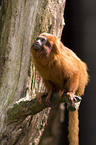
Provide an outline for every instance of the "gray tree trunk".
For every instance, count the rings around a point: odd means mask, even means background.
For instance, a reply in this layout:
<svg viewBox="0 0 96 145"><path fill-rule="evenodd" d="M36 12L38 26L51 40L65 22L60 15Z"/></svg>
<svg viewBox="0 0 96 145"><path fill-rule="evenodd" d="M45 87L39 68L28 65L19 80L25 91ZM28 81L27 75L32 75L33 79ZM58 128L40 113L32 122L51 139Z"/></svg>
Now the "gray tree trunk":
<svg viewBox="0 0 96 145"><path fill-rule="evenodd" d="M2 0L0 8L0 145L6 144L13 145L19 144L24 145L33 144L38 145L41 136L43 131L44 131L44 127L47 121L48 115L50 111L50 108L44 110L37 114L33 116L32 115L28 116L22 121L13 123L9 123L7 117L8 119L7 113L8 109L12 107L17 100L25 96L29 100L39 91L44 91L45 89L42 83L42 79L39 76L32 64L30 57L30 48L34 40L39 34L43 32L47 32L52 33L60 38L64 24L64 20L63 16L64 12L65 0L41 0L43 1L37 0Z"/></svg>

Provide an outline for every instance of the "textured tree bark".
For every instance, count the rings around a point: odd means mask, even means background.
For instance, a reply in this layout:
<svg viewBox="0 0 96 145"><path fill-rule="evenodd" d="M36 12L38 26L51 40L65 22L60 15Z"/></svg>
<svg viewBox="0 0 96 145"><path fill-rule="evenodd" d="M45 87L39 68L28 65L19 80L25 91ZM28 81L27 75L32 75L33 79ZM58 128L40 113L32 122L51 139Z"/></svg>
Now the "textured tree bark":
<svg viewBox="0 0 96 145"><path fill-rule="evenodd" d="M15 102L20 98L25 97L29 100L33 94L35 95L39 91L44 91L45 89L42 83L42 79L39 76L32 64L30 60L30 47L34 40L40 33L45 32L49 32L54 34L60 38L64 24L64 20L63 16L65 3L65 0L41 0L43 1L37 0L13 0L15 1L9 0L2 0L0 8L0 144L7 144L11 145L22 144L24 145L29 144L33 144L37 145L38 144L46 123L50 109L48 108L37 114L32 117L31 115L27 117L21 122L17 124L8 124L7 119L7 112L10 107L12 107Z"/></svg>

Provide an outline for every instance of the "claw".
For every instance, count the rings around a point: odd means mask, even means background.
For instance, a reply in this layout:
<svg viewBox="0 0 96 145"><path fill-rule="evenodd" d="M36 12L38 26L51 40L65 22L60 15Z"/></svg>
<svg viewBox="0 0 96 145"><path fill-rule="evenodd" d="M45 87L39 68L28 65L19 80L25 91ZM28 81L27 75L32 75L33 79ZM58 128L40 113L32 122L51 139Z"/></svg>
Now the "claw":
<svg viewBox="0 0 96 145"><path fill-rule="evenodd" d="M80 102L82 99L80 96L74 96L74 102Z"/></svg>

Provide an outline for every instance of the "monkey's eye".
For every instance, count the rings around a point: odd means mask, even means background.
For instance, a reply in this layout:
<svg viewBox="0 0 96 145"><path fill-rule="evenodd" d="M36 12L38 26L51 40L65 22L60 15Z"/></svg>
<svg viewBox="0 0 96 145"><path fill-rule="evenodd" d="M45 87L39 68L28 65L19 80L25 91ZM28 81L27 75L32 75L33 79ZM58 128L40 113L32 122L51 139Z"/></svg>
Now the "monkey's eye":
<svg viewBox="0 0 96 145"><path fill-rule="evenodd" d="M41 38L41 42L45 42L45 39L43 38Z"/></svg>
<svg viewBox="0 0 96 145"><path fill-rule="evenodd" d="M43 38L38 37L36 40L35 44L38 45L42 46L45 42L45 39Z"/></svg>
<svg viewBox="0 0 96 145"><path fill-rule="evenodd" d="M38 42L38 40L42 42L42 43L46 41L45 40L44 38L37 38L36 42L37 40Z"/></svg>

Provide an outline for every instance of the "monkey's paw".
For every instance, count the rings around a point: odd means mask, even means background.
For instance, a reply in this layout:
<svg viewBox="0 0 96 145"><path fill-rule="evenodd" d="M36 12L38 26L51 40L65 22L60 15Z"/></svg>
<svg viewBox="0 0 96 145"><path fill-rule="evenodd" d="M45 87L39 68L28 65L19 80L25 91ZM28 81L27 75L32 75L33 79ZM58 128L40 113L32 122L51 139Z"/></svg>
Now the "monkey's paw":
<svg viewBox="0 0 96 145"><path fill-rule="evenodd" d="M70 102L71 103L67 103L67 109L70 111L74 111L78 108L79 108L82 98L78 96L76 96L76 95L69 92L67 94L69 98Z"/></svg>
<svg viewBox="0 0 96 145"><path fill-rule="evenodd" d="M70 100L72 105L74 104L74 100L75 94L71 92L67 92L67 95Z"/></svg>

